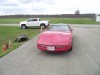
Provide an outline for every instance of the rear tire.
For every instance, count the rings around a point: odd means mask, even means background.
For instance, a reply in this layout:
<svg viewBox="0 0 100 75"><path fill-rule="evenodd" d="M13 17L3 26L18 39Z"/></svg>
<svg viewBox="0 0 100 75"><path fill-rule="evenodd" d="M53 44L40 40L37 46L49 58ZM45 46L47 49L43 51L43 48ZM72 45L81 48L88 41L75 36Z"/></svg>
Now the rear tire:
<svg viewBox="0 0 100 75"><path fill-rule="evenodd" d="M40 28L43 28L44 30L45 26L43 23L41 26L40 24Z"/></svg>
<svg viewBox="0 0 100 75"><path fill-rule="evenodd" d="M72 44L70 49L68 50L71 51L72 51L73 47L73 37L72 39Z"/></svg>
<svg viewBox="0 0 100 75"><path fill-rule="evenodd" d="M68 50L71 51L72 51L73 48L72 47Z"/></svg>
<svg viewBox="0 0 100 75"><path fill-rule="evenodd" d="M26 29L27 28L26 25L21 25L21 26L22 29Z"/></svg>

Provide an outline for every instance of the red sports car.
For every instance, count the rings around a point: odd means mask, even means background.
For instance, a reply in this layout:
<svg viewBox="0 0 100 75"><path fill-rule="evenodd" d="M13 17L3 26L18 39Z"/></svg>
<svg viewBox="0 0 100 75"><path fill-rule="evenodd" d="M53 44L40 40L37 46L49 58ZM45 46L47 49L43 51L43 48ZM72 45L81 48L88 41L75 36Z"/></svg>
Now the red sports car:
<svg viewBox="0 0 100 75"><path fill-rule="evenodd" d="M47 30L41 33L38 39L37 44L37 48L41 50L54 51L67 51L72 50L72 37L73 39L72 35L72 31L73 31L70 27L69 25L65 24L55 24L51 25L51 26L47 28Z"/></svg>

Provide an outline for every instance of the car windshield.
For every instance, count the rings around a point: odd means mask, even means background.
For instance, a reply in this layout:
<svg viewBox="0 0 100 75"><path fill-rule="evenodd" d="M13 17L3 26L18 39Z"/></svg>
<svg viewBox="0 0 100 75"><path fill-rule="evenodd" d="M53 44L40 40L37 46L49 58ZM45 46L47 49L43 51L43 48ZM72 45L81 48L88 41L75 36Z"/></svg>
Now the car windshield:
<svg viewBox="0 0 100 75"><path fill-rule="evenodd" d="M51 26L46 30L51 31L61 31L66 32L64 31L69 31L69 29L68 25L53 25Z"/></svg>

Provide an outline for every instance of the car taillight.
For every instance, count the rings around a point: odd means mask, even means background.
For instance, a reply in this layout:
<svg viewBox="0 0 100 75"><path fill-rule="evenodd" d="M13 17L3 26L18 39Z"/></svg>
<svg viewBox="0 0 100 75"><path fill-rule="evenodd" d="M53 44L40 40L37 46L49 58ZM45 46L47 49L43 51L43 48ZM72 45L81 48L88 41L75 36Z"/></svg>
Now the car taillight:
<svg viewBox="0 0 100 75"><path fill-rule="evenodd" d="M48 47L45 45L40 44L37 46L42 47Z"/></svg>
<svg viewBox="0 0 100 75"><path fill-rule="evenodd" d="M56 46L56 48L65 48L65 46Z"/></svg>

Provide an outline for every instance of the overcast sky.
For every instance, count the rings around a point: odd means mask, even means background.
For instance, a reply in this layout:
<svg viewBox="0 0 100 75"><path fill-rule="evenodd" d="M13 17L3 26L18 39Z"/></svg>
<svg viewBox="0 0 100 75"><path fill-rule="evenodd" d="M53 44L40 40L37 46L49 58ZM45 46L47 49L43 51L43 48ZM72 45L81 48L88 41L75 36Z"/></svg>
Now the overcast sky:
<svg viewBox="0 0 100 75"><path fill-rule="evenodd" d="M80 10L80 12L81 14L86 13L95 13L100 14L100 5L99 7L100 3L100 0L0 0L0 15L7 15L22 14L74 14L75 10Z"/></svg>

